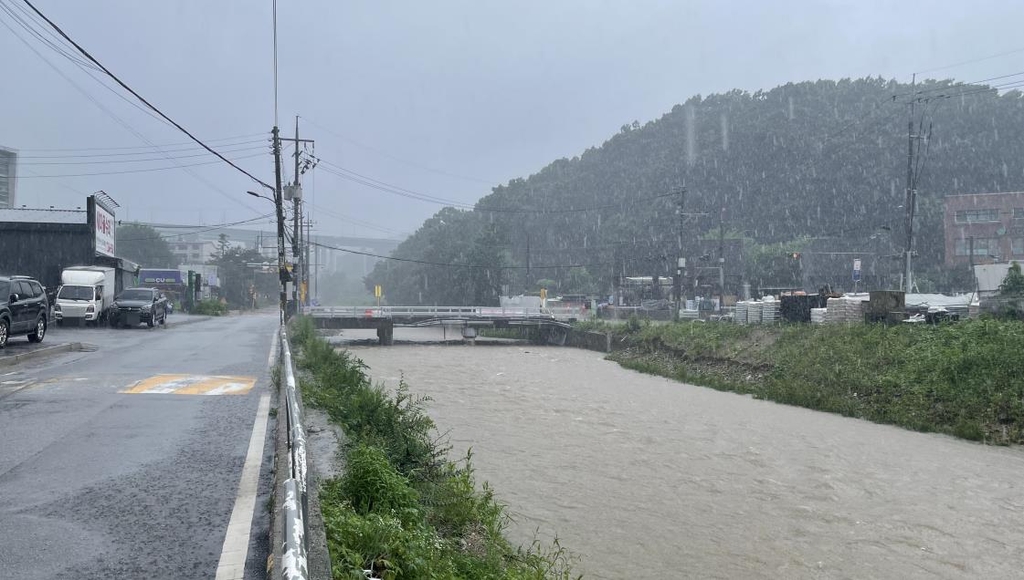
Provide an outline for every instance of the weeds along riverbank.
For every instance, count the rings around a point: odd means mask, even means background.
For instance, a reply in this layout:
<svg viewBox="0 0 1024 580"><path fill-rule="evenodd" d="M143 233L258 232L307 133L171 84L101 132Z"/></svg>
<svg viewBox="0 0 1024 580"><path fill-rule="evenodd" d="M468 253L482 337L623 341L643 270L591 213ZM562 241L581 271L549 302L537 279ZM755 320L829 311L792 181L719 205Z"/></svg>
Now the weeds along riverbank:
<svg viewBox="0 0 1024 580"><path fill-rule="evenodd" d="M636 322L612 325L591 322L578 325L574 330L610 334L613 351L608 358L630 369L723 390L749 394L754 397L924 431L931 431L994 444L1019 444L1024 442L1024 324L1012 321L972 320L953 324L935 325L786 325L774 327L692 322L658 325Z"/></svg>
<svg viewBox="0 0 1024 580"><path fill-rule="evenodd" d="M347 441L342 451L345 467L343 476L321 484L320 498L334 578L366 579L363 570L372 570L375 577L386 579L475 579L532 580L579 578L572 572L573 557L556 542L547 546L537 542L527 547L515 547L502 535L510 519L488 485L477 487L469 456L455 462L448 457L449 448L438 435L433 422L424 410L425 398L413 395L404 380L394 392L373 383L364 364L348 352L339 352L317 336L310 321L299 319L293 323L290 335L298 351L299 382L305 404L321 409L346 433Z"/></svg>

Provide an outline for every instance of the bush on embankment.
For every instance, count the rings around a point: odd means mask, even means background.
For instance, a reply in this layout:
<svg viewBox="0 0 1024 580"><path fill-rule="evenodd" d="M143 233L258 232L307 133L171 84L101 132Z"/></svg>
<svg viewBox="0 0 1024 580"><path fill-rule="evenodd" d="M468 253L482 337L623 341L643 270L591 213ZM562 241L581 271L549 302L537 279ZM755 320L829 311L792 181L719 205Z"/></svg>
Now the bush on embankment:
<svg viewBox="0 0 1024 580"><path fill-rule="evenodd" d="M197 315L216 316L220 316L228 314L229 310L227 304L222 303L218 300L212 299L210 300L203 300L196 303L194 308L193 313Z"/></svg>
<svg viewBox="0 0 1024 580"><path fill-rule="evenodd" d="M477 490L469 456L459 463L447 459L448 447L437 440L434 423L424 411L425 398L412 396L404 380L393 393L372 383L362 362L347 352L339 352L318 337L309 321L301 319L292 324L292 340L299 352L300 384L305 403L324 410L333 422L344 428L348 441L343 451L346 467L343 477L323 483L320 496L334 578L365 578L361 570L373 570L375 576L387 579L470 579L535 580L571 578L571 556L556 543L546 547L536 542L526 549L512 546L502 534L510 520L503 506L497 503L489 486Z"/></svg>
<svg viewBox="0 0 1024 580"><path fill-rule="evenodd" d="M622 325L615 328L618 350L608 357L628 368L719 389L747 393L759 398L920 430L945 433L969 439L1001 444L1024 443L1024 323L990 320L976 320L944 325L789 325L773 327L691 322L663 325L643 325L626 331Z"/></svg>

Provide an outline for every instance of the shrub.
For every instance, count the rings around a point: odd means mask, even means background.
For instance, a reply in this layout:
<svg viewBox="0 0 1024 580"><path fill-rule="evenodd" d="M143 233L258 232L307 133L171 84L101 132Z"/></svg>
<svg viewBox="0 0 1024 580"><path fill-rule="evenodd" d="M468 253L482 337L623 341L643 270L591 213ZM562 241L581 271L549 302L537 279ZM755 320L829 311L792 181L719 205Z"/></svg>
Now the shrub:
<svg viewBox="0 0 1024 580"><path fill-rule="evenodd" d="M403 379L393 393L371 383L364 364L347 352L337 352L326 342L317 338L309 320L297 319L291 323L290 337L300 352L297 363L302 372L299 383L306 403L324 410L346 433L348 440L344 451L347 468L344 477L324 483L320 496L335 578L364 578L362 570L372 570L377 577L420 579L448 578L520 580L571 579L574 557L557 543L549 547L536 542L527 548L515 548L501 535L509 520L504 507L497 502L490 487L477 490L469 454L460 465L447 460L448 445L434 437L435 425L423 409L425 398L412 395Z"/></svg>
<svg viewBox="0 0 1024 580"><path fill-rule="evenodd" d="M203 300L195 304L193 311L196 315L218 316L226 315L229 310L227 305L220 302L219 300Z"/></svg>

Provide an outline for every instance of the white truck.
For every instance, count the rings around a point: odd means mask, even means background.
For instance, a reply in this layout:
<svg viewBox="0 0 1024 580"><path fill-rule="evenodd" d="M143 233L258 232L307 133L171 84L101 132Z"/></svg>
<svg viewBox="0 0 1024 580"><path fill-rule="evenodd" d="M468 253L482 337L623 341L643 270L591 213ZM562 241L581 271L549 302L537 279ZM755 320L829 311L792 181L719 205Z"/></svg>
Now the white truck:
<svg viewBox="0 0 1024 580"><path fill-rule="evenodd" d="M65 322L72 324L96 325L101 321L105 320L115 296L115 268L92 266L78 266L64 269L61 278L62 284L57 295L54 315L59 326L63 326Z"/></svg>

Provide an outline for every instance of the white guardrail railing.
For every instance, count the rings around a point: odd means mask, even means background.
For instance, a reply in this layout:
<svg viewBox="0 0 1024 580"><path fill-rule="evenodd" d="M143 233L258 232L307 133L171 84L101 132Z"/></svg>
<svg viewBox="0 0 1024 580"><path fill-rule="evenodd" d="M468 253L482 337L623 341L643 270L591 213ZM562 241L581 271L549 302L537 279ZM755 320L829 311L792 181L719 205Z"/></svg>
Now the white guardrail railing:
<svg viewBox="0 0 1024 580"><path fill-rule="evenodd" d="M332 306L328 307L305 307L304 314L315 317L350 317L383 318L406 317L415 318L474 317L499 318L549 317L558 320L580 319L589 317L589 311L581 307L558 306L539 308L517 307L438 306L393 306L371 307L345 306Z"/></svg>
<svg viewBox="0 0 1024 580"><path fill-rule="evenodd" d="M306 580L308 576L307 516L308 512L306 441L301 418L301 411L296 393L297 386L291 353L286 332L283 327L280 332L286 413L288 433L288 461L289 477L284 481L285 497L282 508L284 539L282 548L281 577L287 580Z"/></svg>

